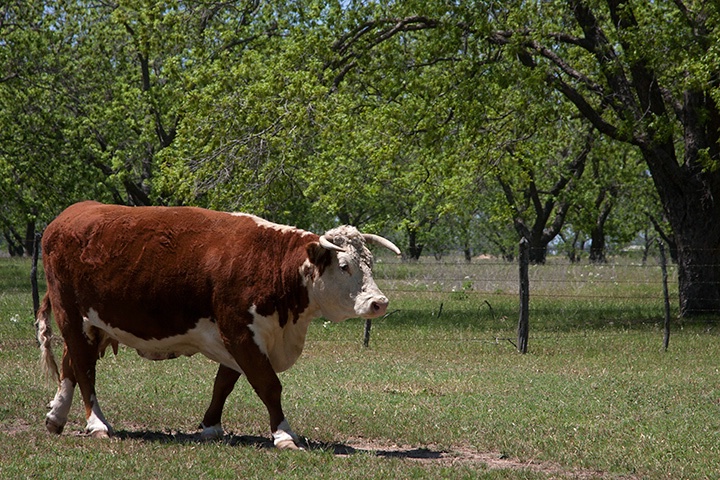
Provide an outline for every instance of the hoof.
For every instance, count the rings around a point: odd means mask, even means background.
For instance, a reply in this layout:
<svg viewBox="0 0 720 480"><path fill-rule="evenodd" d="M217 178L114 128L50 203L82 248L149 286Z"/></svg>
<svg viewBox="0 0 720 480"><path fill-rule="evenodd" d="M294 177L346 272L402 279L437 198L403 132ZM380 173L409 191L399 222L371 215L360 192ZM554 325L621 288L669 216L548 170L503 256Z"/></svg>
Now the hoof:
<svg viewBox="0 0 720 480"><path fill-rule="evenodd" d="M300 447L291 439L282 439L284 440L277 441L275 444L276 448L283 450L304 450L304 449Z"/></svg>
<svg viewBox="0 0 720 480"><path fill-rule="evenodd" d="M208 427L201 426L202 430L200 434L200 439L203 441L208 441L221 440L224 436L224 431L220 425L220 424Z"/></svg>
<svg viewBox="0 0 720 480"><path fill-rule="evenodd" d="M64 428L64 423L63 425L59 425L54 422L50 419L46 418L45 424L48 432L53 434L60 435L62 432Z"/></svg>
<svg viewBox="0 0 720 480"><path fill-rule="evenodd" d="M96 431L89 433L92 438L104 439L102 438L110 438L110 435L108 431L104 430L96 430Z"/></svg>
<svg viewBox="0 0 720 480"><path fill-rule="evenodd" d="M294 450L304 450L298 444L300 440L298 436L291 430L287 421L283 420L278 427L276 431L272 432L273 442L277 449Z"/></svg>

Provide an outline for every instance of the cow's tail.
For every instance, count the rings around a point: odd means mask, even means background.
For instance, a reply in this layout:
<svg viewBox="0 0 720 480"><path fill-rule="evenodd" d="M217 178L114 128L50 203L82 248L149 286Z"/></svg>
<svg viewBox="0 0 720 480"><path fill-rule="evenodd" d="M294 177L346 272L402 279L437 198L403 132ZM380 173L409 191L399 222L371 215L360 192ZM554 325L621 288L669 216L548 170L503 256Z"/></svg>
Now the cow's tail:
<svg viewBox="0 0 720 480"><path fill-rule="evenodd" d="M51 321L50 317L52 308L48 293L46 293L39 308L36 321L37 331L37 337L41 352L40 362L43 372L49 380L59 383L59 369L53 353L51 345L52 335Z"/></svg>

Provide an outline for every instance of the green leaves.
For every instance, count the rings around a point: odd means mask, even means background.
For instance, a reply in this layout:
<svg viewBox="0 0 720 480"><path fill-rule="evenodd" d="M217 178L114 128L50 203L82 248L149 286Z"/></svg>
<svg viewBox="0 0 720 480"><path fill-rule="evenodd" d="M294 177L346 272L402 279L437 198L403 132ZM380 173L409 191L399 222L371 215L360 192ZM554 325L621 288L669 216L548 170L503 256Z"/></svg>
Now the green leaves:
<svg viewBox="0 0 720 480"><path fill-rule="evenodd" d="M341 221L416 243L417 252L425 245L490 247L510 225L534 225L549 236L558 228L550 222L566 215L576 229L589 229L595 200L616 174L631 186L642 180L621 171L616 149L603 145L598 177L578 176L568 189L554 189L557 183L574 175L573 160L584 147L588 125L578 120L578 111L600 130L616 139L644 145L673 144L683 130L679 119L628 93L644 71L652 69L663 84L663 96L679 100L687 89L718 102L716 84L718 56L715 7L699 5L683 10L674 4L633 4L621 12L601 2L579 2L575 10L563 2L355 2L295 0L289 2L136 0L107 3L30 1L0 6L0 113L0 168L6 176L0 184L11 225L29 217L47 221L68 204L85 197L130 204L193 204L228 210L243 210L319 231ZM709 173L716 169L716 147L698 144L687 158ZM551 204L565 204L562 216L537 214ZM710 119L714 112L699 101L698 119ZM588 18L593 18L605 37L592 38ZM503 233L504 248L514 248L515 240Z"/></svg>

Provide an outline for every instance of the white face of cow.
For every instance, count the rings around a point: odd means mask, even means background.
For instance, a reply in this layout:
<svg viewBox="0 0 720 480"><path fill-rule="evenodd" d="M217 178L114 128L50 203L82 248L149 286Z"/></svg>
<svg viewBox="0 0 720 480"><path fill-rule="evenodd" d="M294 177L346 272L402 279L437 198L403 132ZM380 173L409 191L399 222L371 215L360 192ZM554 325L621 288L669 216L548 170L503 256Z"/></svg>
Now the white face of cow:
<svg viewBox="0 0 720 480"><path fill-rule="evenodd" d="M373 256L366 247L364 237L354 227L344 226L329 231L322 237L340 249L330 248L331 264L308 286L311 297L319 306L322 316L333 322L338 322L352 317L374 318L385 314L389 303L387 298L379 289L372 276ZM394 251L399 252L398 248L391 244L394 249L386 245ZM326 243L326 247L332 246Z"/></svg>

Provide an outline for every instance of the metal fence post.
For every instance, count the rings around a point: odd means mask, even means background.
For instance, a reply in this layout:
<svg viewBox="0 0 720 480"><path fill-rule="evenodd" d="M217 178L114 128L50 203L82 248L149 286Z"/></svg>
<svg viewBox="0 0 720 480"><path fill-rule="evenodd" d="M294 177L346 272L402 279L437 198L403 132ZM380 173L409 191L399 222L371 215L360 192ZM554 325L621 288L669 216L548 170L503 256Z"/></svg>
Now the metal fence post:
<svg viewBox="0 0 720 480"><path fill-rule="evenodd" d="M527 354L529 333L529 243L527 239L523 237L519 244L519 285L520 307L518 327L518 341L517 346L519 353Z"/></svg>
<svg viewBox="0 0 720 480"><path fill-rule="evenodd" d="M668 288L667 262L665 252L664 244L662 241L658 241L660 256L660 263L662 275L662 280L664 300L664 309L665 313L664 324L664 333L663 346L665 351L668 350L670 334L670 306Z"/></svg>
<svg viewBox="0 0 720 480"><path fill-rule="evenodd" d="M365 348L369 347L370 335L372 323L372 319L366 319L365 322L363 340L363 344Z"/></svg>

